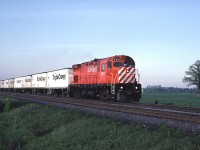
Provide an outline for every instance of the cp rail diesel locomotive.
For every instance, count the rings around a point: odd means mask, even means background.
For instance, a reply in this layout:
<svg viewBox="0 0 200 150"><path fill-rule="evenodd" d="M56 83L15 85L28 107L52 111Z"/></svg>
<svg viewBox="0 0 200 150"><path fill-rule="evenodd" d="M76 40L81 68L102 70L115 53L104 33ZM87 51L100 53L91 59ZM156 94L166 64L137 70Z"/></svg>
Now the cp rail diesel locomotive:
<svg viewBox="0 0 200 150"><path fill-rule="evenodd" d="M138 71L135 67L135 62L131 57L123 55L118 55L110 57L101 59L95 59L91 61L80 64L73 65L72 68L68 68L46 72L25 76L18 78L14 78L0 81L0 90L3 91L17 92L30 93L55 94L60 95L68 95L71 97L75 97L94 98L98 99L105 100L113 99L117 101L127 101L131 100L134 101L138 101L141 97L141 85L139 82L139 76Z"/></svg>
<svg viewBox="0 0 200 150"><path fill-rule="evenodd" d="M86 62L81 64L77 64L72 66L73 70L73 80L72 84L69 85L69 90L70 88L69 95L72 96L81 96L96 97L103 100L107 100L113 98L117 100L118 101L122 101L131 100L138 101L141 96L141 84L138 83L139 77L135 77L138 76L137 71L135 68L135 64L134 60L130 57L129 56L119 55L120 56L115 56L102 59L95 59L89 62Z"/></svg>

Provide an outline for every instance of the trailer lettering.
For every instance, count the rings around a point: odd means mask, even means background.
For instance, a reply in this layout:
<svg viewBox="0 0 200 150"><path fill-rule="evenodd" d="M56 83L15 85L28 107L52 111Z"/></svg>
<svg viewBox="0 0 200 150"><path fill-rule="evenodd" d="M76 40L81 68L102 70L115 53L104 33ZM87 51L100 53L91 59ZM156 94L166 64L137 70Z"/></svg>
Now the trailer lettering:
<svg viewBox="0 0 200 150"><path fill-rule="evenodd" d="M40 81L45 81L45 77L39 76L41 77L37 77L37 81L39 82Z"/></svg>
<svg viewBox="0 0 200 150"><path fill-rule="evenodd" d="M31 79L25 79L25 82L31 82Z"/></svg>
<svg viewBox="0 0 200 150"><path fill-rule="evenodd" d="M66 75L64 73L63 75L57 74L59 75L55 74L54 76L53 74L53 80L57 81L55 80L62 80L60 79L65 80L66 79Z"/></svg>

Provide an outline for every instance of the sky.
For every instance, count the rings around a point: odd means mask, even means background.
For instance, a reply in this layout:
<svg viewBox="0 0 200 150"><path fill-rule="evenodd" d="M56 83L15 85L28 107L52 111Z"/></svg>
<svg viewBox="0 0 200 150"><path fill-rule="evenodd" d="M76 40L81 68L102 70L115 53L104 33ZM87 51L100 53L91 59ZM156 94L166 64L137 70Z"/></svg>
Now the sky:
<svg viewBox="0 0 200 150"><path fill-rule="evenodd" d="M182 81L188 67L200 59L200 0L103 0L0 0L0 80L3 80L57 69L70 67L74 64L82 63L97 58L104 58L121 54L130 56L135 60L136 66L140 74L143 87L150 85L161 85L165 87L188 87Z"/></svg>

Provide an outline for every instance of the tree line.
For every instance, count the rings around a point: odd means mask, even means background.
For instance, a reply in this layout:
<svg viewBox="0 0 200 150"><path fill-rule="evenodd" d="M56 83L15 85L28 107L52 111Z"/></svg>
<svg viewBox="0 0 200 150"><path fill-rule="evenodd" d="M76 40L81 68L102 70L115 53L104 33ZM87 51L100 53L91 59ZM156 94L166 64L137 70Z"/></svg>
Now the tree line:
<svg viewBox="0 0 200 150"><path fill-rule="evenodd" d="M197 89L195 88L186 88L170 87L163 87L160 85L150 85L145 88L143 88L143 92L148 93L197 93Z"/></svg>

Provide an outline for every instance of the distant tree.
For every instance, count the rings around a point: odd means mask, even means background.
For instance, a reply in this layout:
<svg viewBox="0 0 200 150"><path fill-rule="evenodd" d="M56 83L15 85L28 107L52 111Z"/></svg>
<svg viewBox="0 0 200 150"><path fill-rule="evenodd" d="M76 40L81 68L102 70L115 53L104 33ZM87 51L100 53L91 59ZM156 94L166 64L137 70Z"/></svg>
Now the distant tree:
<svg viewBox="0 0 200 150"><path fill-rule="evenodd" d="M187 83L188 86L195 85L197 87L198 93L198 97L200 94L200 60L198 60L188 68L188 71L185 71L186 76L184 76L183 81L183 82Z"/></svg>

